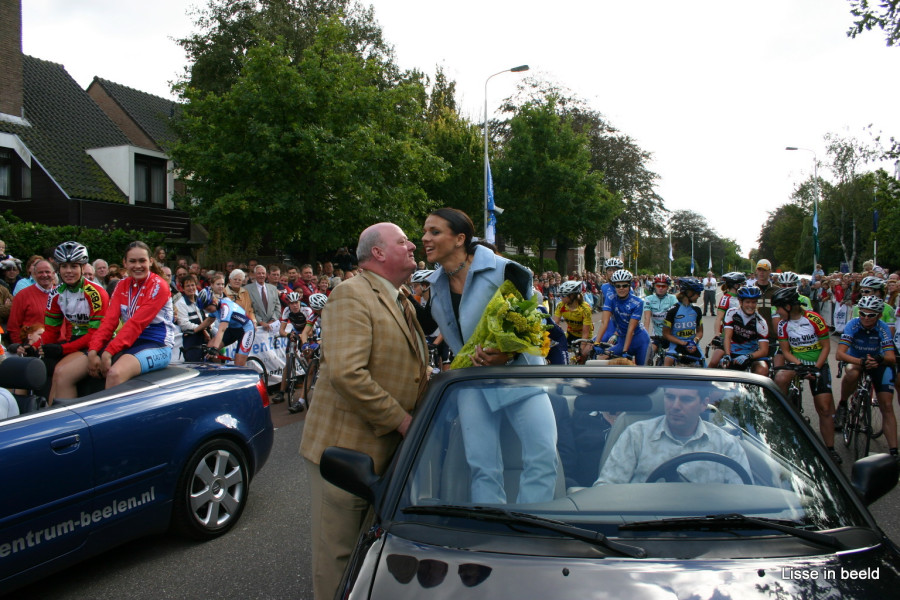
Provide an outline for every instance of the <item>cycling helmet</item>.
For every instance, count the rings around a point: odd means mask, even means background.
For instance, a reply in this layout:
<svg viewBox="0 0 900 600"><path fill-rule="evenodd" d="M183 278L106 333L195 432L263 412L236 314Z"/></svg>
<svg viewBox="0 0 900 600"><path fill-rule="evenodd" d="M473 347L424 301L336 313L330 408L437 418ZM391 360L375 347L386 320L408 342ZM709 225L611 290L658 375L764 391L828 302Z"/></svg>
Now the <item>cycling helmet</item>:
<svg viewBox="0 0 900 600"><path fill-rule="evenodd" d="M671 284L671 278L667 274L662 273L655 275L653 282L654 285L660 284L669 285Z"/></svg>
<svg viewBox="0 0 900 600"><path fill-rule="evenodd" d="M54 258L58 264L70 263L85 264L89 261L86 247L81 244L73 241L68 241L59 245L54 251Z"/></svg>
<svg viewBox="0 0 900 600"><path fill-rule="evenodd" d="M728 287L736 287L741 285L746 282L746 277L743 273L737 272L730 272L723 275L722 278Z"/></svg>
<svg viewBox="0 0 900 600"><path fill-rule="evenodd" d="M614 258L608 258L605 262L604 268L609 269L613 268L619 270L624 269L624 264L622 260L618 258L612 257Z"/></svg>
<svg viewBox="0 0 900 600"><path fill-rule="evenodd" d="M700 294L704 289L702 282L698 278L692 277L685 277L678 280L679 287L682 292L692 291Z"/></svg>
<svg viewBox="0 0 900 600"><path fill-rule="evenodd" d="M881 314L883 311L884 305L884 301L876 296L862 296L857 304L858 310L869 310Z"/></svg>
<svg viewBox="0 0 900 600"><path fill-rule="evenodd" d="M286 299L288 303L300 302L301 300L301 294L298 292L291 292L287 294Z"/></svg>
<svg viewBox="0 0 900 600"><path fill-rule="evenodd" d="M212 289L208 288L199 291L196 297L196 305L204 309L210 305L215 304L216 300L213 293Z"/></svg>
<svg viewBox="0 0 900 600"><path fill-rule="evenodd" d="M582 289L582 285L580 281L574 280L567 280L569 281L562 282L559 287L559 292L561 296L567 296L576 293L580 293Z"/></svg>
<svg viewBox="0 0 900 600"><path fill-rule="evenodd" d="M757 299L761 297L762 293L760 288L755 286L744 286L738 290L737 297L742 300L745 299Z"/></svg>
<svg viewBox="0 0 900 600"><path fill-rule="evenodd" d="M618 269L611 277L611 282L615 283L622 282L629 282L629 283L633 281L633 276L631 272L625 269Z"/></svg>
<svg viewBox="0 0 900 600"><path fill-rule="evenodd" d="M413 273L411 277L411 283L424 283L427 278L432 275L434 271L427 269L418 270Z"/></svg>
<svg viewBox="0 0 900 600"><path fill-rule="evenodd" d="M309 306L315 310L322 310L327 302L328 298L325 294L321 293L312 294L309 298Z"/></svg>
<svg viewBox="0 0 900 600"><path fill-rule="evenodd" d="M771 299L772 305L778 307L791 306L799 304L799 294L796 288L790 287L792 288L783 288L774 293Z"/></svg>
<svg viewBox="0 0 900 600"><path fill-rule="evenodd" d="M861 280L860 285L861 288L868 288L876 290L880 290L884 288L885 282L884 280L878 277L872 276L867 276Z"/></svg>
<svg viewBox="0 0 900 600"><path fill-rule="evenodd" d="M786 271L780 275L779 280L780 285L790 285L794 286L799 285L799 276L795 273L790 271Z"/></svg>

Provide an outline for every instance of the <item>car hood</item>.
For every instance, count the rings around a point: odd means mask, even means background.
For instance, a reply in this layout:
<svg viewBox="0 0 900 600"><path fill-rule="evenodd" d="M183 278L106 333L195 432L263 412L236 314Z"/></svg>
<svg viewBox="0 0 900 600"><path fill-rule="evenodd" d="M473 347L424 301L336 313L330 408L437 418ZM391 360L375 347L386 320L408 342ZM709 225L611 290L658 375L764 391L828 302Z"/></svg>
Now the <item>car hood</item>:
<svg viewBox="0 0 900 600"><path fill-rule="evenodd" d="M900 561L894 548L884 544L868 549L809 557L726 560L632 559L613 558L595 559L530 556L459 550L408 541L386 533L382 544L374 543L364 561L369 562L350 597L397 600L427 597L431 600L469 598L590 598L594 599L645 598L687 598L699 600L709 598L855 598L892 597L900 583ZM372 577L372 588L368 589L368 578Z"/></svg>

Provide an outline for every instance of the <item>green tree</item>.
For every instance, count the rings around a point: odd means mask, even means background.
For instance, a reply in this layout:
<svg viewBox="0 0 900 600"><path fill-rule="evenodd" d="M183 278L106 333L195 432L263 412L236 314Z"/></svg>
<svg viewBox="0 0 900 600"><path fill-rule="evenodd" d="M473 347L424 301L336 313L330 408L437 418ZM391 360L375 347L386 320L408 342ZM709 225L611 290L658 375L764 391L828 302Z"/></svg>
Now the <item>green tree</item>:
<svg viewBox="0 0 900 600"><path fill-rule="evenodd" d="M557 247L556 259L560 266L566 265L568 249L598 231L602 231L621 210L621 202L602 184L602 174L591 170L589 149L586 136L573 130L571 117L564 117L558 110L558 98L551 95L540 101L529 102L520 107L508 124L509 134L494 172L494 179L505 210L499 226L508 236L534 243L540 257L554 239Z"/></svg>
<svg viewBox="0 0 900 600"><path fill-rule="evenodd" d="M209 0L205 8L194 10L196 32L177 41L186 52L189 65L185 73L185 81L196 91L222 94L230 89L239 79L250 50L260 44L271 44L280 39L285 54L293 61L300 60L304 51L315 43L323 18L339 18L345 27L346 33L342 41L344 51L382 62L390 62L391 52L374 17L374 9L370 6L366 7L354 0Z"/></svg>
<svg viewBox="0 0 900 600"><path fill-rule="evenodd" d="M265 235L312 257L318 247L337 247L353 240L366 225L383 220L393 221L411 233L421 226L415 219L430 207L422 184L439 177L442 164L421 141L424 89L417 76L384 85L393 66L348 50L348 29L335 17L320 22L315 41L296 61L289 56L281 42L256 44L248 50L238 79L225 93L203 92L184 84L179 89L187 102L176 128L180 138L171 151L188 189L180 204L202 224L221 227L234 243L252 244Z"/></svg>
<svg viewBox="0 0 900 600"><path fill-rule="evenodd" d="M900 236L895 235L900 229L900 182L889 175L883 170L878 170L875 175L875 200L874 207L878 212L878 226L875 234L878 244L877 256L879 263L896 266L900 264Z"/></svg>
<svg viewBox="0 0 900 600"><path fill-rule="evenodd" d="M851 8L851 13L855 19L847 34L851 39L865 31L869 31L876 27L885 33L887 46L891 46L900 43L900 0L877 0L878 7L873 6L876 2L869 0L850 0Z"/></svg>

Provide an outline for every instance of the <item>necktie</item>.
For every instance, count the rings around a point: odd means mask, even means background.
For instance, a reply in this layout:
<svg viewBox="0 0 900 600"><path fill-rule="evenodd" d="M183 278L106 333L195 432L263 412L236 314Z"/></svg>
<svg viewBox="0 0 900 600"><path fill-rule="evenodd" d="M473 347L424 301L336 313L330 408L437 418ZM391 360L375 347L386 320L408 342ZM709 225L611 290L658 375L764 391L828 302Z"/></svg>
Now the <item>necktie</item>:
<svg viewBox="0 0 900 600"><path fill-rule="evenodd" d="M260 289L261 296L263 308L265 313L268 313L268 305L265 285L263 285Z"/></svg>

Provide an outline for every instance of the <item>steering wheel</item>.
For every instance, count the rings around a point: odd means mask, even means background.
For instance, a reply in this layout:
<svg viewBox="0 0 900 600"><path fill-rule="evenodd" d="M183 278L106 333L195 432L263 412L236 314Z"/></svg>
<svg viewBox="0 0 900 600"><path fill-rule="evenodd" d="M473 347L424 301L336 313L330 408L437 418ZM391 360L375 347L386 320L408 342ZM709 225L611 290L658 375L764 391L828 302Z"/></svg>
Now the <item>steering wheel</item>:
<svg viewBox="0 0 900 600"><path fill-rule="evenodd" d="M722 454L711 452L693 452L673 457L655 468L647 477L646 482L654 482L661 478L668 482L686 481L677 470L680 465L691 462L698 462L705 461L718 463L734 471L740 478L744 485L753 485L752 478L742 465L733 459Z"/></svg>

